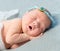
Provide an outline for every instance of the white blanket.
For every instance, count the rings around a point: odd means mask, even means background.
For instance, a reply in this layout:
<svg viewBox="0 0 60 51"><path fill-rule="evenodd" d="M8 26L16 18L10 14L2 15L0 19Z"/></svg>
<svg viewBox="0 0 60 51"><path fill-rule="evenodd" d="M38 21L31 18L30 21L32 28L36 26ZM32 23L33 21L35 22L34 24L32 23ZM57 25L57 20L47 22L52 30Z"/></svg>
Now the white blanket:
<svg viewBox="0 0 60 51"><path fill-rule="evenodd" d="M19 10L17 9L13 10L7 11L0 11L0 22L4 20L7 20L12 19L16 17L18 17L19 13Z"/></svg>
<svg viewBox="0 0 60 51"><path fill-rule="evenodd" d="M2 39L2 33L3 25L4 24L0 23L0 50L5 50L6 49Z"/></svg>

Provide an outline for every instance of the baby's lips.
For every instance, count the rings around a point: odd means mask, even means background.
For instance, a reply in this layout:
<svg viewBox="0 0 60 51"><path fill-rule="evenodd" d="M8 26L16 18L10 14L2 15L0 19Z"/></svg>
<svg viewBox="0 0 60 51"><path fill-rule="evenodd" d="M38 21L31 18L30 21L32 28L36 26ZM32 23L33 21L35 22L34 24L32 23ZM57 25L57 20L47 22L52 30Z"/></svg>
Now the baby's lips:
<svg viewBox="0 0 60 51"><path fill-rule="evenodd" d="M34 30L35 28L35 26L33 25L29 25L28 28L28 30Z"/></svg>
<svg viewBox="0 0 60 51"><path fill-rule="evenodd" d="M29 26L29 29L32 30L32 26Z"/></svg>
<svg viewBox="0 0 60 51"><path fill-rule="evenodd" d="M32 27L31 26L27 26L27 27L28 30L32 30Z"/></svg>

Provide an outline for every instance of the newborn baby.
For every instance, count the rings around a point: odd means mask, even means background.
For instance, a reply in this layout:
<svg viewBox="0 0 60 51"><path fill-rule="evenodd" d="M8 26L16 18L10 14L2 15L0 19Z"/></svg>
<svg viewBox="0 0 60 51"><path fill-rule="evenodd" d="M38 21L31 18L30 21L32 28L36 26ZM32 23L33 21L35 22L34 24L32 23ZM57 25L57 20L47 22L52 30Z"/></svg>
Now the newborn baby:
<svg viewBox="0 0 60 51"><path fill-rule="evenodd" d="M0 29L0 32L3 32L1 33L2 39L1 43L2 41L3 43L5 47L5 48L9 49L7 48L16 48L28 41L32 40L33 39L41 36L42 34L43 36L44 31L49 28L50 28L53 23L53 20L49 12L44 8L37 8L30 10L23 15L22 19L18 18L13 19L11 20L7 20L0 23L3 25L2 29ZM1 37L0 39L1 41ZM1 46L3 45L0 45ZM3 48L4 47L2 47L2 48Z"/></svg>

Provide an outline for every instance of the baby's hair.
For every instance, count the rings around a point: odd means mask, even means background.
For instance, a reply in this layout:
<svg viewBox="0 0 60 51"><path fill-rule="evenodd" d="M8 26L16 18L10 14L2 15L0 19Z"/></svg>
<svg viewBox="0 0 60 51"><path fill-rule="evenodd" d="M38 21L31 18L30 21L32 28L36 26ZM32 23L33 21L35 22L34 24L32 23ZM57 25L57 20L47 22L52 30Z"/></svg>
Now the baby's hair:
<svg viewBox="0 0 60 51"><path fill-rule="evenodd" d="M49 28L53 27L55 25L55 21L53 17L49 11L43 7L39 7L35 6L29 10L27 11L29 12L35 9L39 9L40 11L45 13L51 21L51 24Z"/></svg>
<svg viewBox="0 0 60 51"><path fill-rule="evenodd" d="M31 11L37 8L31 8L33 9L28 10L29 13Z"/></svg>

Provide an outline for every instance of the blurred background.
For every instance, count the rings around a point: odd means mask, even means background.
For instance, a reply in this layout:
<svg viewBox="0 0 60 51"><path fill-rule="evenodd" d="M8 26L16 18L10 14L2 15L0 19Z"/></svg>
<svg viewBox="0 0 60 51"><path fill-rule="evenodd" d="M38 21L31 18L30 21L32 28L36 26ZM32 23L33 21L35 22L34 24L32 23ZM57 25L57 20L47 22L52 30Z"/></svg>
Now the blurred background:
<svg viewBox="0 0 60 51"><path fill-rule="evenodd" d="M30 8L34 6L44 7L48 9L49 11L53 13L57 13L58 12L59 14L60 10L59 7L60 9L60 0L0 0L0 11L3 11L15 9L19 9L20 11L20 15L21 13L20 17L22 15Z"/></svg>

